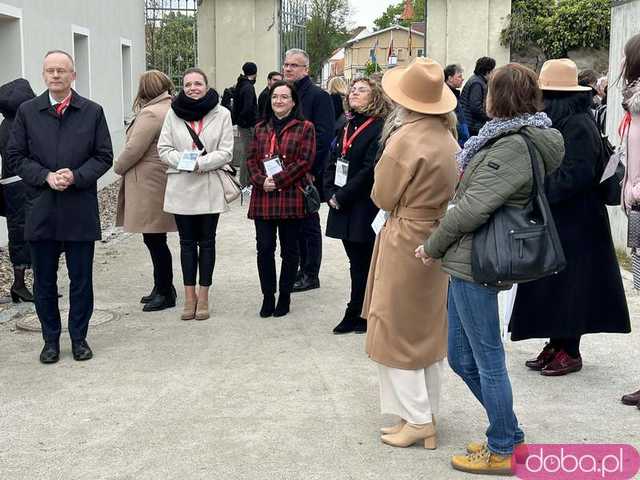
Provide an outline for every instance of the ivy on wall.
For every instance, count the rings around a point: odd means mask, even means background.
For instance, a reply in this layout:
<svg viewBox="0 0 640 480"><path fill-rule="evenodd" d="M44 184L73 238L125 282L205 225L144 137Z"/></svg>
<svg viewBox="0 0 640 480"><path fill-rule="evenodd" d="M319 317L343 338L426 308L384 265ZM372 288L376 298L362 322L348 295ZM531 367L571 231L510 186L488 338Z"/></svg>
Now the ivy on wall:
<svg viewBox="0 0 640 480"><path fill-rule="evenodd" d="M508 46L515 50L523 50L531 46L538 46L548 58L558 58L567 56L568 51L580 48L590 48L599 49L608 47L610 34L610 18L611 0L515 0L512 4L512 10L509 20L509 24L501 33L501 41L503 45Z"/></svg>

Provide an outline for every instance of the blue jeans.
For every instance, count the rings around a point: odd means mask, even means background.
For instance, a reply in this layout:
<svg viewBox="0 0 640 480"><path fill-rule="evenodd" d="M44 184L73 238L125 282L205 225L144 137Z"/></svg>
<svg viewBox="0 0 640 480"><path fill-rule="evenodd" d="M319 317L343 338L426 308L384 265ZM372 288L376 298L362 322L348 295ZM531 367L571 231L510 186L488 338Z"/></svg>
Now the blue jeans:
<svg viewBox="0 0 640 480"><path fill-rule="evenodd" d="M490 425L486 432L489 450L500 455L511 455L515 444L524 442L524 433L519 427L513 408L512 390L506 367L504 350L500 333L500 325L498 311L497 290L452 277L449 288L448 307L449 330L448 345L450 366L463 380L486 410Z"/></svg>

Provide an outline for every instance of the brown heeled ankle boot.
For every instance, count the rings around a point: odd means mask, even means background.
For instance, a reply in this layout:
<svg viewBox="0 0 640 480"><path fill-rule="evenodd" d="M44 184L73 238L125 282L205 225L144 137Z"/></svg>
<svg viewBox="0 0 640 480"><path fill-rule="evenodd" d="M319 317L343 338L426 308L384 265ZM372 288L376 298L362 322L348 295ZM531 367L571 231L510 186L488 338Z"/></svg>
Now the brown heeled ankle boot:
<svg viewBox="0 0 640 480"><path fill-rule="evenodd" d="M195 313L195 319L199 321L205 320L210 318L208 303L208 297L203 299L198 299L197 306Z"/></svg>
<svg viewBox="0 0 640 480"><path fill-rule="evenodd" d="M197 301L196 297L191 299L186 299L185 302L183 312L181 316L181 320L187 321L188 320L193 320L196 316Z"/></svg>
<svg viewBox="0 0 640 480"><path fill-rule="evenodd" d="M437 449L436 430L433 423L428 423L424 425L414 425L406 422L402 429L396 434L383 435L381 438L383 442L389 445L403 448L411 446L420 441L424 441L424 448L432 450Z"/></svg>

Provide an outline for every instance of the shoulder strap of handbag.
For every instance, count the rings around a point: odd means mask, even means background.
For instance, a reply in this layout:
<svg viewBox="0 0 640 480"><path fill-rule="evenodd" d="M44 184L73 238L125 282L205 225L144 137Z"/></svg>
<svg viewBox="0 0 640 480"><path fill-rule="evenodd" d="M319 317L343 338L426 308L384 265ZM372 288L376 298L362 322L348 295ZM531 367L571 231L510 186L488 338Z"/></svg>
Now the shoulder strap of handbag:
<svg viewBox="0 0 640 480"><path fill-rule="evenodd" d="M533 198L538 195L538 191L544 195L544 177L540 168L539 163L537 159L537 149L533 143L526 134L521 134L521 136L524 140L527 146L529 153L531 163L532 167L533 177L533 183L532 190L530 198Z"/></svg>
<svg viewBox="0 0 640 480"><path fill-rule="evenodd" d="M189 124L185 121L184 123L188 130L193 141L197 147L199 149L202 151L202 155L206 155L206 150L202 142L199 137Z"/></svg>

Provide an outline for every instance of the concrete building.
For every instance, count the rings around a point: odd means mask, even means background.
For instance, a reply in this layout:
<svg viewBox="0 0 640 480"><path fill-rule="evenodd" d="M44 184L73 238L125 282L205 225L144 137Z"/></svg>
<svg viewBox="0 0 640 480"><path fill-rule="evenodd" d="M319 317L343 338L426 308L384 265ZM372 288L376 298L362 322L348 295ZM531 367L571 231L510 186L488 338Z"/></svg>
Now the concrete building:
<svg viewBox="0 0 640 480"><path fill-rule="evenodd" d="M623 51L625 44L629 38L640 32L640 0L619 0L613 2L611 18L611 31L609 65L609 84L607 108L607 131L613 144L618 143L617 128L623 115L621 84L616 82L619 77L624 56ZM619 207L609 208L613 238L617 248L626 249L627 218Z"/></svg>
<svg viewBox="0 0 640 480"><path fill-rule="evenodd" d="M510 62L510 48L500 45L500 34L511 12L511 0L468 0L463 2L456 0L427 0L428 11L427 44L427 55L443 65L454 63L462 65L467 73L467 78L473 71L477 57L488 56L495 58L498 66Z"/></svg>
<svg viewBox="0 0 640 480"><path fill-rule="evenodd" d="M221 93L225 88L235 84L244 62L253 61L258 65L259 86L270 70L280 70L282 50L287 40L282 38L282 25L287 19L283 18L283 0L203 0L198 7L198 55L199 65L207 74L213 86ZM294 37L298 33L294 29L292 33ZM297 25L303 29L303 25Z"/></svg>
<svg viewBox="0 0 640 480"><path fill-rule="evenodd" d="M357 37L346 43L344 58L344 77L348 82L363 75L368 64L375 57L377 63L383 71L393 66L406 66L415 58L424 55L424 33L398 25Z"/></svg>
<svg viewBox="0 0 640 480"><path fill-rule="evenodd" d="M42 62L46 51L54 49L62 49L73 55L76 63L77 78L74 88L81 94L103 105L116 152L121 149L124 139L124 119L128 116L137 87L138 76L145 70L145 24L143 0L66 0L62 1L40 0L0 0L0 85L19 77L28 79L37 95L46 89L42 77ZM6 229L3 223L0 227L0 244L6 243ZM113 180L113 175L104 175L102 184Z"/></svg>

